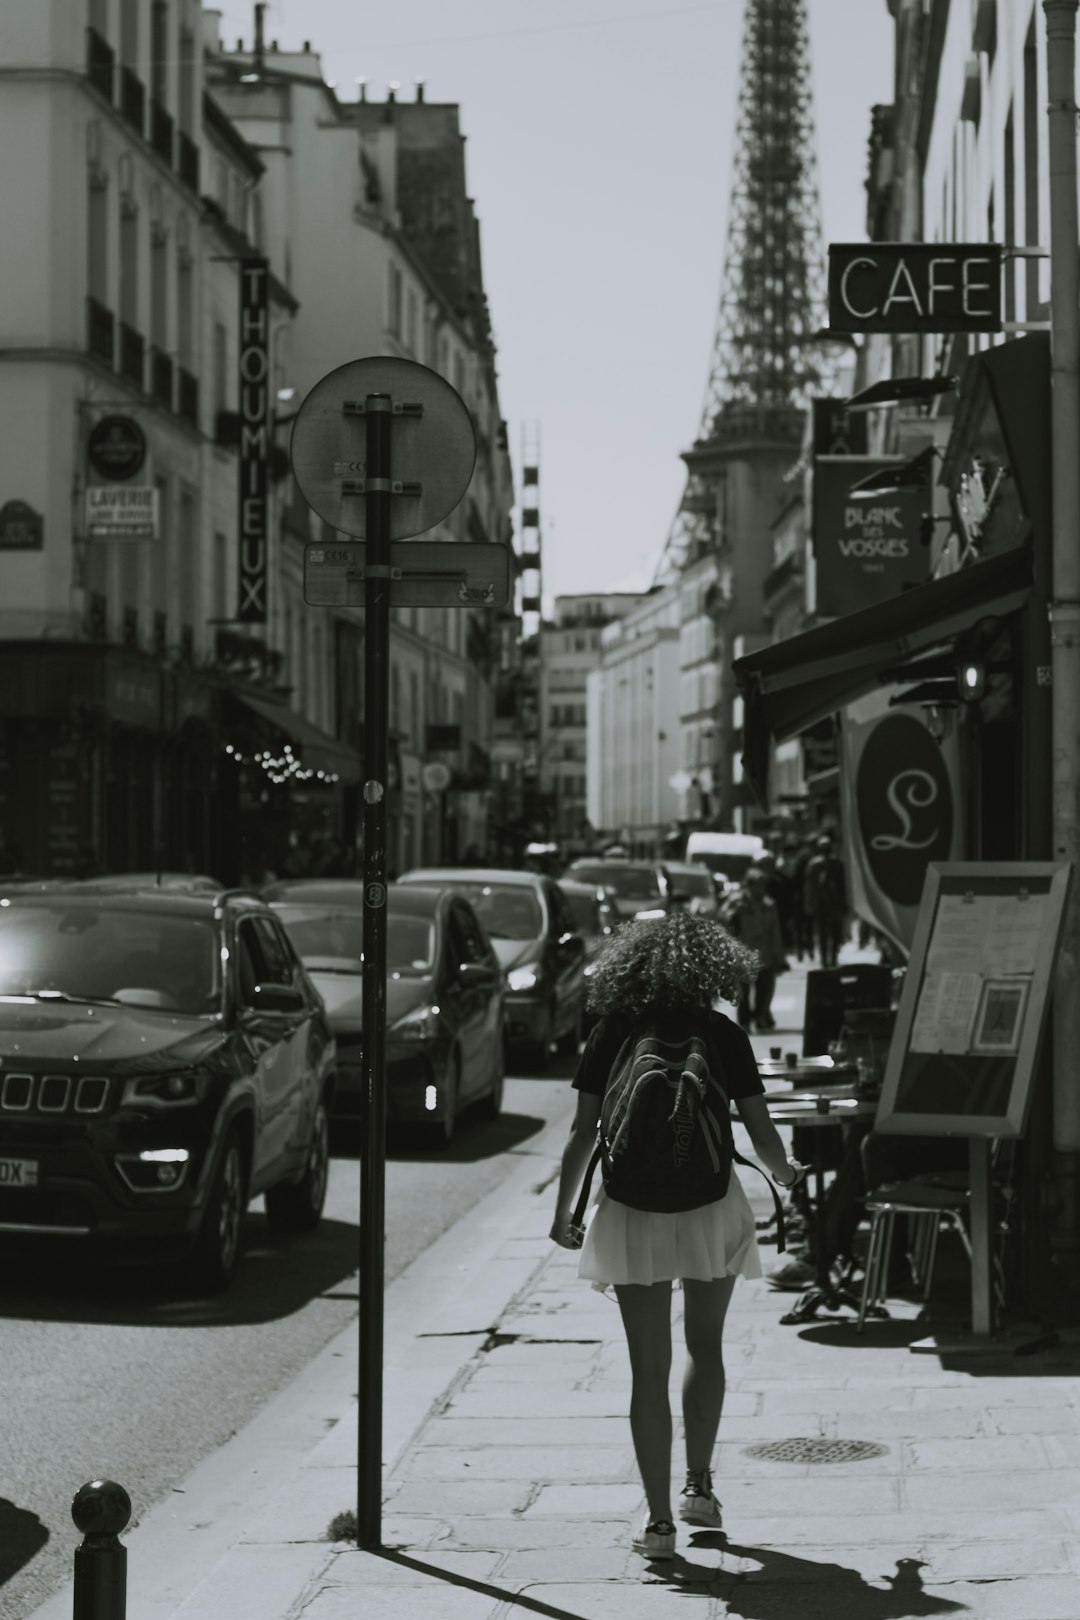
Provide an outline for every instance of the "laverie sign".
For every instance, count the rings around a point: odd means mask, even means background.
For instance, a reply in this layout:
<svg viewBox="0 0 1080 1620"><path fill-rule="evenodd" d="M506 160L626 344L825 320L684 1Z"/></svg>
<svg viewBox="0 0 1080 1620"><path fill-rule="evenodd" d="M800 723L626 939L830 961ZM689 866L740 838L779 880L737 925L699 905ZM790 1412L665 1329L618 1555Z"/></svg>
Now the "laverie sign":
<svg viewBox="0 0 1080 1620"><path fill-rule="evenodd" d="M1001 246L996 244L865 243L861 244L829 244L829 324L839 332L943 333L948 332L997 332L1001 330Z"/></svg>

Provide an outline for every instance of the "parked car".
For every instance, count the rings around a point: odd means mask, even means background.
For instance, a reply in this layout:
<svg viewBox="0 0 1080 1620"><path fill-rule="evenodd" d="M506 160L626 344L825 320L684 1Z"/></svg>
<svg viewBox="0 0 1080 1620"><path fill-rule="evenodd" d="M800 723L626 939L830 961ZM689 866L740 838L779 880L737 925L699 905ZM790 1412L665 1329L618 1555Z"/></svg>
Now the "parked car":
<svg viewBox="0 0 1080 1620"><path fill-rule="evenodd" d="M765 844L760 835L696 830L688 834L685 855L686 862L706 866L719 881L723 893L729 893L741 880L746 870L757 861L765 851Z"/></svg>
<svg viewBox="0 0 1080 1620"><path fill-rule="evenodd" d="M107 874L82 880L82 887L102 891L122 891L136 889L164 889L183 892L220 893L225 889L225 885L210 875L168 871L156 872L143 872Z"/></svg>
<svg viewBox="0 0 1080 1620"><path fill-rule="evenodd" d="M451 888L470 901L496 952L506 977L505 1024L508 1043L530 1049L534 1060L543 1065L555 1047L577 1052L584 1026L585 976L585 944L557 882L543 874L506 869L441 867L410 870L399 879L401 885L420 884Z"/></svg>
<svg viewBox="0 0 1080 1620"><path fill-rule="evenodd" d="M601 886L609 893L619 921L667 914L671 901L671 885L660 862L583 858L571 863L564 875L569 879Z"/></svg>
<svg viewBox="0 0 1080 1620"><path fill-rule="evenodd" d="M615 909L611 898L601 885L564 878L558 881L558 886L571 912L575 925L585 944L585 977L591 977L592 967L598 954L613 933L616 917Z"/></svg>
<svg viewBox="0 0 1080 1620"><path fill-rule="evenodd" d="M324 1008L278 921L267 906L251 896L183 894L157 889L111 893L75 885L0 898L0 1240L72 1239L92 1250L151 1259L186 1255L200 1284L211 1290L229 1286L238 1260L242 1218L249 1199L262 1193L271 1227L284 1234L311 1231L320 1221L328 1175L328 1112L334 1086L335 1050Z"/></svg>
<svg viewBox="0 0 1080 1620"><path fill-rule="evenodd" d="M716 917L720 909L720 898L714 878L705 865L665 861L664 868L673 889L687 897L683 904L690 913Z"/></svg>
<svg viewBox="0 0 1080 1620"><path fill-rule="evenodd" d="M437 888L391 884L387 890L387 1117L390 1122L428 1127L438 1143L452 1140L461 1111L477 1102L489 1118L500 1114L504 1089L503 978L498 958L467 899ZM339 1075L334 1108L344 1118L360 1113L363 1022L362 981L363 881L329 878L278 882L264 891L324 1001L337 1045Z"/></svg>

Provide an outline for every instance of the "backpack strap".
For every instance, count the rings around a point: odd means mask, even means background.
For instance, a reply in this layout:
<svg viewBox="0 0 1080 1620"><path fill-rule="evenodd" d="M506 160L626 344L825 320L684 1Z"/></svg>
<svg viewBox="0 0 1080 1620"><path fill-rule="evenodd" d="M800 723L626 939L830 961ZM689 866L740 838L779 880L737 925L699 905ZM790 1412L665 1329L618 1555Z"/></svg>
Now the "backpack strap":
<svg viewBox="0 0 1080 1620"><path fill-rule="evenodd" d="M732 1141L732 1156L736 1162L753 1168L765 1178L773 1199L777 1223L777 1253L782 1254L786 1248L786 1233L783 1209L775 1184L761 1167L739 1154ZM579 1198L572 1217L572 1224L581 1227L584 1223L593 1177L602 1154L599 1144L590 1158Z"/></svg>

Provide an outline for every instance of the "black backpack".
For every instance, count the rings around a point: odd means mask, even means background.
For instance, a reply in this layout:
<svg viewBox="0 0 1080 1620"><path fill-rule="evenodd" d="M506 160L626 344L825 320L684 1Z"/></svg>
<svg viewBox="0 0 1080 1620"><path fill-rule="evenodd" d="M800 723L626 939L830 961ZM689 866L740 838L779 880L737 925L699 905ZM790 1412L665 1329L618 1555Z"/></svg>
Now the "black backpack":
<svg viewBox="0 0 1080 1620"><path fill-rule="evenodd" d="M707 1041L696 1030L672 1036L653 1025L630 1034L618 1053L602 1101L597 1142L573 1219L582 1226L595 1167L600 1162L607 1197L638 1210L667 1213L687 1211L719 1201L727 1194L733 1161L751 1165L735 1148L729 1100L711 1065ZM776 1209L778 1253L785 1248L783 1211L775 1189L766 1176Z"/></svg>

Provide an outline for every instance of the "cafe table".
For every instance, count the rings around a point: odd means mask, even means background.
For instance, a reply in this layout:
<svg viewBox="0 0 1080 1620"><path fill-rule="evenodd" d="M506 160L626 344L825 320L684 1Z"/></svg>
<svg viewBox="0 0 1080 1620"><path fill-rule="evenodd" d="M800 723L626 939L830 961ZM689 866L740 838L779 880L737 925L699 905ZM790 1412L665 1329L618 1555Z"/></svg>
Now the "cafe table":
<svg viewBox="0 0 1080 1620"><path fill-rule="evenodd" d="M813 1219L815 1284L801 1295L793 1310L780 1319L785 1325L814 1319L820 1307L834 1311L845 1304L857 1312L861 1301L849 1290L833 1283L825 1251L825 1131L851 1120L868 1120L877 1113L877 1099L858 1092L850 1083L842 1093L832 1086L796 1090L790 1093L769 1093L766 1098L769 1113L775 1125L794 1125L814 1131L811 1165L814 1181Z"/></svg>

